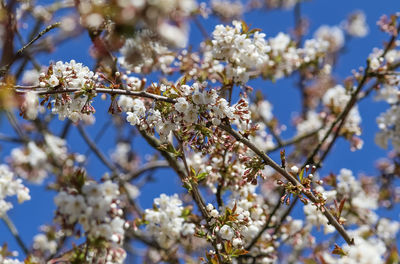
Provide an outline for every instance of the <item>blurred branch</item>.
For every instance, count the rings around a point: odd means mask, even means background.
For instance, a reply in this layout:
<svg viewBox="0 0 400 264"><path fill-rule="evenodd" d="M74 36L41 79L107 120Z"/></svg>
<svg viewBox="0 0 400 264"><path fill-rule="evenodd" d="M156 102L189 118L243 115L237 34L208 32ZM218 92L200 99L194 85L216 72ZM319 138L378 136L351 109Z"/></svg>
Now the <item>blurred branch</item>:
<svg viewBox="0 0 400 264"><path fill-rule="evenodd" d="M47 33L53 29L60 26L60 22L58 22L51 25L50 25L43 30L35 37L20 49L18 50L9 62L1 67L0 72L0 77L6 75L9 70L11 66L15 61L17 59L22 56L25 51L34 43L40 38Z"/></svg>
<svg viewBox="0 0 400 264"><path fill-rule="evenodd" d="M5 224L16 240L18 244L26 256L27 255L29 254L29 251L27 247L20 236L16 227L12 221L6 213L4 213L1 218Z"/></svg>
<svg viewBox="0 0 400 264"><path fill-rule="evenodd" d="M13 112L9 110L6 110L5 112L8 119L11 125L15 131L18 135L22 142L27 143L29 140L28 136L24 133L22 128L20 126Z"/></svg>
<svg viewBox="0 0 400 264"><path fill-rule="evenodd" d="M86 132L81 124L78 124L77 126L78 130L82 137L88 145L90 148L95 154L102 162L105 166L109 168L113 173L114 174L118 174L118 171L116 166L110 161L105 156L96 145L95 143L89 136Z"/></svg>
<svg viewBox="0 0 400 264"><path fill-rule="evenodd" d="M153 161L149 162L127 176L125 180L130 181L137 178L142 174L148 171L150 171L159 168L167 168L169 167L169 163L167 161L163 160L156 160L158 161Z"/></svg>
<svg viewBox="0 0 400 264"><path fill-rule="evenodd" d="M62 24L59 22L57 22L53 24L48 26L43 30L35 37L20 49L16 52L15 57L17 58L21 56L25 51L28 48L40 38L47 33L53 29L58 27Z"/></svg>
<svg viewBox="0 0 400 264"><path fill-rule="evenodd" d="M11 137L7 135L1 134L0 135L0 139L1 141L5 141L17 143L23 143L24 141L22 139L18 138Z"/></svg>
<svg viewBox="0 0 400 264"><path fill-rule="evenodd" d="M270 153L280 149L300 142L303 140L313 136L317 134L323 127L320 128L305 134L298 136L296 136L291 139L284 141L283 140L280 146L279 144L273 148L269 149L266 150L267 153Z"/></svg>

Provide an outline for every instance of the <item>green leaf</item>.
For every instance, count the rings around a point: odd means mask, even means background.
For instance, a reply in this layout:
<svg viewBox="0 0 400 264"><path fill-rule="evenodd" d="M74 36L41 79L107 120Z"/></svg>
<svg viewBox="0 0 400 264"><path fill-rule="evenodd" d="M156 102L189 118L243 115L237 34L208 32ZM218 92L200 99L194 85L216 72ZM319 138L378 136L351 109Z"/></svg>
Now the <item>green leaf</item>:
<svg viewBox="0 0 400 264"><path fill-rule="evenodd" d="M232 256L235 257L242 255L244 255L248 253L250 251L248 251L244 249L235 249L237 250L233 251Z"/></svg>
<svg viewBox="0 0 400 264"><path fill-rule="evenodd" d="M304 176L304 168L303 168L300 173L299 176L300 181L302 181Z"/></svg>
<svg viewBox="0 0 400 264"><path fill-rule="evenodd" d="M167 143L163 144L159 146L158 147L159 150L170 153L177 157L181 156L181 152L175 149L173 145L170 143Z"/></svg>
<svg viewBox="0 0 400 264"><path fill-rule="evenodd" d="M248 32L249 28L245 21L241 20L243 34L244 32L246 34Z"/></svg>
<svg viewBox="0 0 400 264"><path fill-rule="evenodd" d="M190 167L190 171L192 176L196 175L196 173L195 169L191 166Z"/></svg>
<svg viewBox="0 0 400 264"><path fill-rule="evenodd" d="M207 172L205 172L198 174L196 177L197 181L201 181L205 179L208 174Z"/></svg>
<svg viewBox="0 0 400 264"><path fill-rule="evenodd" d="M184 181L182 186L186 189L189 191L187 192L191 192L193 188L192 187L192 186L189 182L185 181Z"/></svg>

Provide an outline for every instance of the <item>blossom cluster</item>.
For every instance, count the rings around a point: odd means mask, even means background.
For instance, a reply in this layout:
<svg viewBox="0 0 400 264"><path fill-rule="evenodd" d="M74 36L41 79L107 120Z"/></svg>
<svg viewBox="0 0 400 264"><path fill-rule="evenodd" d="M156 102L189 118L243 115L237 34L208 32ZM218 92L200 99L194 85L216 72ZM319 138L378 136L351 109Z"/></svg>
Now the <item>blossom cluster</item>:
<svg viewBox="0 0 400 264"><path fill-rule="evenodd" d="M349 16L346 22L344 22L344 28L347 34L351 36L358 37L364 37L368 34L369 30L366 19L366 15L362 12L360 11L356 11Z"/></svg>
<svg viewBox="0 0 400 264"><path fill-rule="evenodd" d="M118 104L127 114L127 121L132 125L139 125L140 129L147 130L155 129L163 141L167 139L171 132L178 130L183 127L201 124L205 126L207 122L211 122L213 126L218 126L225 118L232 121L237 121L248 125L250 118L247 101L242 98L235 104L231 106L227 100L219 96L216 89L207 90L207 83L195 83L190 86L185 84L177 86L170 86L162 85L160 88L164 90L164 94L172 94L176 101L172 107L164 108L163 105L147 110L144 101L140 99L122 95L119 97Z"/></svg>
<svg viewBox="0 0 400 264"><path fill-rule="evenodd" d="M13 170L21 177L31 182L38 184L42 183L45 178L47 178L48 174L55 169L60 169L60 167L74 167L75 162L82 163L85 158L83 155L69 153L66 145L66 141L63 139L48 133L44 134L44 142L40 143L29 141L26 146L12 149L10 157L8 157L8 161Z"/></svg>
<svg viewBox="0 0 400 264"><path fill-rule="evenodd" d="M126 221L122 217L123 212L119 205L120 201L118 198L120 193L118 185L108 180L102 183L87 181L81 188L81 190L71 189L61 190L54 199L54 201L57 207L56 220L63 225L65 230L72 228L76 224L80 225L84 234L91 240L98 240L107 241L115 245L123 245L125 230L128 225ZM122 263L125 253L117 259L116 258L114 263Z"/></svg>
<svg viewBox="0 0 400 264"><path fill-rule="evenodd" d="M131 27L137 24L144 24L145 27L155 32L166 41L172 45L182 48L186 46L188 39L188 24L184 22L192 13L197 10L199 4L194 0L179 0L165 1L161 0L133 1L99 1L88 0L79 2L78 9L81 15L81 23L86 27L92 29L104 28L111 20L118 25L123 26L129 25ZM111 17L107 10L112 7L114 11Z"/></svg>
<svg viewBox="0 0 400 264"><path fill-rule="evenodd" d="M31 198L29 194L29 189L22 184L22 180L15 177L14 173L10 170L8 166L2 164L0 167L0 217L2 216L9 210L13 207L11 203L5 200L8 197L13 196L17 196L19 204L27 200L30 200Z"/></svg>
<svg viewBox="0 0 400 264"><path fill-rule="evenodd" d="M240 18L244 12L245 7L244 6L240 1L218 0L212 0L211 3L211 9L213 13L214 14L220 17L222 20L227 21Z"/></svg>
<svg viewBox="0 0 400 264"><path fill-rule="evenodd" d="M72 98L67 94L58 95L57 93L52 96L51 104L53 105L52 111L54 114L58 114L60 120L67 118L74 122L84 119L89 114L94 113L94 109L91 105L91 92L99 85L98 76L87 67L82 65L82 63L76 63L73 59L69 62L62 63L64 62L59 61L49 66L47 72L41 72L39 79L39 86L48 90L67 90L72 89L81 92L76 94ZM50 101L50 96L45 99ZM32 102L34 100L29 98Z"/></svg>
<svg viewBox="0 0 400 264"><path fill-rule="evenodd" d="M377 123L380 131L376 134L375 141L379 146L386 149L390 141L396 152L400 150L399 126L400 118L400 113L398 105L399 99L399 89L400 79L398 75L389 75L385 77L383 85L378 88L375 99L379 101L386 101L390 106L388 110L377 117ZM382 58L383 51L377 48L370 56L370 66L375 73L388 71L400 61L400 51L396 49L389 50Z"/></svg>
<svg viewBox="0 0 400 264"><path fill-rule="evenodd" d="M329 42L321 38L306 40L303 48L296 48L295 43L291 40L289 36L283 33L279 33L276 37L265 40L266 35L257 30L247 32L247 28L243 28L244 24L238 21L232 21L233 27L229 26L217 25L213 33L212 46L213 55L215 59L226 62L226 74L228 79L232 79L236 83L245 84L249 79L262 73L263 76L275 79L281 78L291 73L302 65L309 64L313 62L318 63L318 61L329 48Z"/></svg>
<svg viewBox="0 0 400 264"><path fill-rule="evenodd" d="M154 199L155 209L146 209L144 219L146 222L146 231L150 236L154 237L158 244L163 248L168 248L177 242L182 237L192 236L195 232L195 224L186 221L185 218L188 217L184 215L185 211L181 201L176 193L172 196L168 196L162 193L159 198Z"/></svg>
<svg viewBox="0 0 400 264"><path fill-rule="evenodd" d="M379 236L379 232L377 232L378 236L371 235L371 231L368 225L363 225L358 228L349 232L354 238L355 245L350 246L348 245L343 245L342 249L343 251L343 256L340 258L336 258L326 252L323 254L323 258L326 263L331 264L336 263L340 264L355 263L365 264L374 263L381 264L385 263L384 257L387 252L386 248L385 243ZM395 232L391 234L393 235L394 237L398 230L391 230Z"/></svg>
<svg viewBox="0 0 400 264"><path fill-rule="evenodd" d="M158 40L155 34L148 30L139 31L133 38L126 39L124 46L120 49L121 57L118 59L123 67L136 73L148 73L152 71L160 69L163 73L168 73L171 71L170 66L175 59L174 55L162 41Z"/></svg>

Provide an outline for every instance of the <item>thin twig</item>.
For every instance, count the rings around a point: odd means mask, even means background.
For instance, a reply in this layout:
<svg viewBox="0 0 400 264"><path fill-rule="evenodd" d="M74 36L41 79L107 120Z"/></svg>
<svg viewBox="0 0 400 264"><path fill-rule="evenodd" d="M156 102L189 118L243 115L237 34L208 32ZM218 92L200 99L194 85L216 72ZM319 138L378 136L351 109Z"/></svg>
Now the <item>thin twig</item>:
<svg viewBox="0 0 400 264"><path fill-rule="evenodd" d="M247 251L250 251L255 244L262 235L270 226L269 226L272 220L272 218L276 213L282 203L281 202L281 198L284 193L284 189L281 193L277 203L276 204L272 211L269 215L267 220L264 226L252 240L246 248Z"/></svg>
<svg viewBox="0 0 400 264"><path fill-rule="evenodd" d="M210 39L210 37L208 33L204 27L200 22L197 16L195 14L193 17L193 20L200 31L204 39Z"/></svg>
<svg viewBox="0 0 400 264"><path fill-rule="evenodd" d="M57 22L53 24L48 26L43 30L35 37L24 46L16 52L15 57L17 57L21 56L28 47L29 47L40 38L47 33L53 29L58 27L62 24L59 22Z"/></svg>
<svg viewBox="0 0 400 264"><path fill-rule="evenodd" d="M161 145L160 141L154 137L149 135L145 132L141 130L139 130L139 131L146 141L154 148L160 151L161 155L166 159L172 169L174 169L182 180L186 179L186 175L185 170L182 166L182 165L178 163L177 159L174 156L167 152L159 149ZM204 199L200 193L199 189L195 184L194 186L193 184L191 193L192 197L198 206L200 211L205 219L207 220L211 218L211 217L208 211L207 211Z"/></svg>
<svg viewBox="0 0 400 264"><path fill-rule="evenodd" d="M304 167L308 164L315 164L314 159L318 152L325 142L329 137L333 131L337 124L343 120L345 120L348 114L357 101L358 95L361 90L366 82L368 77L369 69L369 63L368 63L363 76L356 89L351 96L350 100L349 101L344 109L339 115L329 128L322 139L307 158L303 166ZM340 130L341 127L344 122L342 122L337 130ZM335 142L336 138L333 139L335 140L332 140L330 145L331 145Z"/></svg>
<svg viewBox="0 0 400 264"><path fill-rule="evenodd" d="M0 135L0 140L3 141L18 143L23 143L24 141L22 139L18 138L11 137L7 135L1 134Z"/></svg>
<svg viewBox="0 0 400 264"><path fill-rule="evenodd" d="M277 145L280 147L282 147L284 143L283 144L283 140L280 137L276 132L272 124L266 120L261 116L261 119L268 129L273 137L277 142Z"/></svg>
<svg viewBox="0 0 400 264"><path fill-rule="evenodd" d="M289 139L285 141L283 141L281 145L278 145L273 148L269 149L266 150L267 153L270 153L285 147L301 142L303 140L313 136L317 134L322 128L322 127L320 128L305 134L298 136L296 136L291 139Z"/></svg>
<svg viewBox="0 0 400 264"><path fill-rule="evenodd" d="M108 122L105 122L98 132L94 138L95 139L93 141L96 145L105 133L106 132L108 127L110 127L110 121L106 121ZM86 151L85 155L86 157L90 156L90 149L87 151Z"/></svg>
<svg viewBox="0 0 400 264"><path fill-rule="evenodd" d="M67 135L70 130L72 123L73 122L69 119L68 119L65 124L60 135L60 138L65 139Z"/></svg>
<svg viewBox="0 0 400 264"><path fill-rule="evenodd" d="M29 139L27 136L23 131L23 130L18 123L16 118L13 112L8 110L5 111L5 112L8 119L11 125L15 131L18 135L21 140L25 143L26 143L30 140Z"/></svg>
<svg viewBox="0 0 400 264"><path fill-rule="evenodd" d="M167 168L169 167L169 163L167 161L163 160L158 160L156 161L151 161L144 165L140 168L128 175L127 174L126 180L129 181L130 181L137 178L142 174L148 171L149 171L160 168Z"/></svg>
<svg viewBox="0 0 400 264"><path fill-rule="evenodd" d="M20 57L21 57L26 50L35 42L44 35L51 30L55 28L60 26L61 24L62 23L58 22L51 25L50 25L43 30L35 37L20 49L16 52L14 56L12 56L10 61L8 63L1 67L0 72L0 77L6 75L9 70L14 62Z"/></svg>
<svg viewBox="0 0 400 264"><path fill-rule="evenodd" d="M169 153L160 149L161 144L159 140L152 136L147 134L145 131L139 130L139 131L144 138L151 146L159 151L168 162L170 166L174 169L182 181L184 181L187 177L185 170L181 164L177 161L176 157ZM198 188L197 184L192 184L192 188L190 192L189 192L197 205L203 217L206 221L208 228L208 224L211 217L206 207L204 199L201 194ZM215 239L212 243L212 247L213 246L221 263L223 263L220 254L218 254L219 250Z"/></svg>
<svg viewBox="0 0 400 264"><path fill-rule="evenodd" d="M114 174L118 174L118 172L117 168L112 162L108 160L104 154L99 150L94 142L89 136L84 129L81 124L78 124L77 128L82 137L88 145L90 148L103 163L103 164L111 170Z"/></svg>
<svg viewBox="0 0 400 264"><path fill-rule="evenodd" d="M315 163L314 158L317 154L322 146L331 134L335 127L339 124L335 132L334 137L329 144L327 149L317 164L320 166L323 160L327 156L329 152L336 140L339 134L341 129L345 122L347 116L352 108L358 100L358 96L367 80L370 76L370 65L368 60L367 62L367 66L361 79L356 89L352 94L350 99L343 111L339 115L336 119L331 125L328 130L325 134L323 138L307 158L303 166L304 168L308 164ZM393 35L384 50L380 57L380 58L384 58L387 53L391 48L397 38L397 35ZM397 29L398 33L400 30L400 24Z"/></svg>
<svg viewBox="0 0 400 264"><path fill-rule="evenodd" d="M273 235L277 234L277 233L285 220L288 217L295 206L299 197L300 196L296 196L294 200L289 207L284 213L281 218L278 222L278 224L275 228Z"/></svg>
<svg viewBox="0 0 400 264"><path fill-rule="evenodd" d="M17 229L12 221L8 216L6 213L4 214L3 214L1 218L5 224L16 240L18 244L26 256L27 255L29 254L29 251L27 247L20 236Z"/></svg>

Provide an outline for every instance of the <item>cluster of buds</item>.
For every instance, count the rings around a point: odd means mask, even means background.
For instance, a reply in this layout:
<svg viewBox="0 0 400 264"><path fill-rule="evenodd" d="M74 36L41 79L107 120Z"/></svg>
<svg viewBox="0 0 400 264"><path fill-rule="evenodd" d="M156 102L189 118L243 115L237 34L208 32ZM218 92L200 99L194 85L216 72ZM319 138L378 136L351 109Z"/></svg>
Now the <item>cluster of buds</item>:
<svg viewBox="0 0 400 264"><path fill-rule="evenodd" d="M293 166L290 168L291 172L295 174L301 184L302 185L294 185L290 182L285 183L278 179L277 184L285 188L286 193L280 198L282 203L290 204L290 195L298 196L301 201L306 205L309 203L308 198L303 195L312 194L318 199L314 204L317 208L322 209L325 204L325 200L318 190L315 188L313 184L320 185L324 184L322 180L315 180L314 175L316 170L316 166L306 165L301 171L297 166Z"/></svg>

